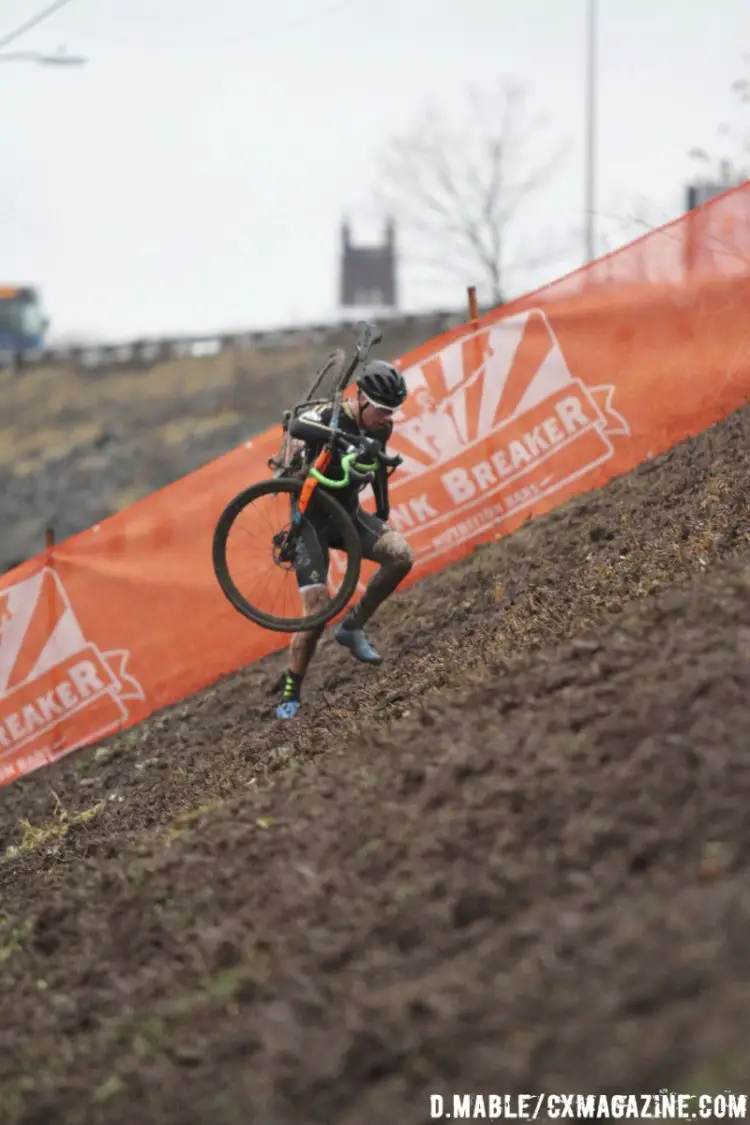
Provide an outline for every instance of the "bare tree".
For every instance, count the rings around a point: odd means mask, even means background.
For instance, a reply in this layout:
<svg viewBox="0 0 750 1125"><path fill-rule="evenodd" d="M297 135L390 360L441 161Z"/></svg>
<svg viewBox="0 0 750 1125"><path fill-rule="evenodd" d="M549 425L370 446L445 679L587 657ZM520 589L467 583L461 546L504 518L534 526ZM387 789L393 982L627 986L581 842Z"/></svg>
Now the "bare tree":
<svg viewBox="0 0 750 1125"><path fill-rule="evenodd" d="M702 182L720 190L728 190L746 181L750 176L750 78L740 78L731 83L730 88L739 115L734 124L726 122L720 124L718 134L722 139L720 156L706 148L695 146L687 153L696 165L695 184ZM626 203L620 203L617 214L599 212L599 217L612 223L612 244L605 248L611 250L644 234L662 228L684 213L682 207L679 212L659 206L651 199L641 194L637 199L630 198ZM750 260L732 233L725 236L718 230L702 231L702 237L708 246L741 263L750 263ZM672 229L661 229L660 237L682 247L685 227L680 225ZM664 269L669 270L669 259L664 255ZM677 256L672 264L672 273L679 264ZM750 65L750 55L745 60Z"/></svg>
<svg viewBox="0 0 750 1125"><path fill-rule="evenodd" d="M432 268L466 276L488 295L493 305L502 302L507 273L515 267L531 268L553 259L561 250L551 251L548 243L542 255L514 263L509 260L510 235L521 210L531 197L550 185L567 148L561 145L539 163L531 163L528 153L529 141L539 133L543 119L527 117L525 92L517 85L503 82L498 92L467 91L468 111L457 123L435 106L428 106L406 131L392 138L378 161L378 204L396 218L400 230L423 248L423 255L410 258Z"/></svg>
<svg viewBox="0 0 750 1125"><path fill-rule="evenodd" d="M713 181L730 187L742 182L750 177L748 166L750 160L750 77L741 77L731 83L730 88L735 104L740 113L739 126L726 122L721 123L718 132L723 139L722 146L725 150L722 156L717 158L702 147L693 147L688 154L706 170ZM750 55L745 55L745 64L750 74Z"/></svg>

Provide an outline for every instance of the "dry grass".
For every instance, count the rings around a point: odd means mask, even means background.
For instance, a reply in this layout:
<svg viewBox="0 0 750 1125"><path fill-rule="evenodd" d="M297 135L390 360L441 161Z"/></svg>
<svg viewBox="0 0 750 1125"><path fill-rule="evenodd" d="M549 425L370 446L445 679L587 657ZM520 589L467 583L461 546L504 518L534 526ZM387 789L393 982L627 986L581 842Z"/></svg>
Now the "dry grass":
<svg viewBox="0 0 750 1125"><path fill-rule="evenodd" d="M309 379L335 347L351 348L354 336L347 330L320 343L266 348L236 346L213 356L175 358L145 367L91 373L68 366L30 368L19 374L0 372L0 391L3 401L3 425L0 440L0 465L11 465L26 474L38 470L52 452L64 452L113 427L133 435L134 443L146 433L149 439L172 447L180 442L202 421L217 427L246 416L251 434L275 423L285 405L308 385ZM418 323L386 331L382 355L403 355L429 338L431 325Z"/></svg>
<svg viewBox="0 0 750 1125"><path fill-rule="evenodd" d="M14 954L24 947L26 940L33 931L34 925L33 919L28 918L20 921L14 921L4 912L0 910L0 966Z"/></svg>
<svg viewBox="0 0 750 1125"><path fill-rule="evenodd" d="M198 420L189 416L175 419L156 428L152 432L153 438L165 445L179 445L191 436L209 432L242 422L244 417L238 410L223 410L208 418Z"/></svg>
<svg viewBox="0 0 750 1125"><path fill-rule="evenodd" d="M189 829L197 825L203 818L220 809L226 803L220 798L215 798L193 808L187 809L175 816L168 828L166 836L166 842L167 846Z"/></svg>
<svg viewBox="0 0 750 1125"><path fill-rule="evenodd" d="M53 425L54 419L40 419L38 424L5 425L0 433L0 463L13 463L16 472L23 476L32 472L49 458L65 454L72 448L95 440L102 435L103 427L99 421L80 421L69 426Z"/></svg>
<svg viewBox="0 0 750 1125"><path fill-rule="evenodd" d="M128 370L97 375L79 372L70 368L33 368L0 384L3 400L3 428L0 437L0 464L12 464L22 473L34 472L47 458L98 438L107 427L125 419L146 425L159 408L168 407L171 421L149 431L152 437L167 444L177 444L196 429L196 412L192 400L208 391L217 392L218 404L210 407L201 424L215 428L243 417L233 406L232 397L241 387L252 397L253 383L261 384L298 366L301 371L311 370L328 355L329 346L284 348L264 353L254 350L228 351L214 357L184 358L163 363L145 370Z"/></svg>
<svg viewBox="0 0 750 1125"><path fill-rule="evenodd" d="M55 809L52 821L39 826L32 825L29 820L24 818L19 821L22 834L19 843L8 847L0 858L0 862L5 862L16 858L29 852L43 847L52 841L62 839L74 825L86 824L101 814L106 807L106 801L100 801L91 807L82 810L76 813L70 813L62 804L54 792Z"/></svg>

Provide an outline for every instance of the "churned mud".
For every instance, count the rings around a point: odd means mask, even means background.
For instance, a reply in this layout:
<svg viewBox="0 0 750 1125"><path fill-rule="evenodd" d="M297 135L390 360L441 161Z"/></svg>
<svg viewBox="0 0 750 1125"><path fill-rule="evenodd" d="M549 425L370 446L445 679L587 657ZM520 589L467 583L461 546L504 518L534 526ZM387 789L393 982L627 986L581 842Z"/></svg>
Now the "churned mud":
<svg viewBox="0 0 750 1125"><path fill-rule="evenodd" d="M0 1119L9 1125L73 1122L192 1125L380 1125L429 1121L429 1093L579 1091L743 1091L750 1054L750 553L750 411L743 411L636 471L553 512L394 598L372 626L387 662L375 671L358 666L326 637L306 689L304 718L286 725L273 719L273 688L284 661L278 654L126 733L0 791Z"/></svg>

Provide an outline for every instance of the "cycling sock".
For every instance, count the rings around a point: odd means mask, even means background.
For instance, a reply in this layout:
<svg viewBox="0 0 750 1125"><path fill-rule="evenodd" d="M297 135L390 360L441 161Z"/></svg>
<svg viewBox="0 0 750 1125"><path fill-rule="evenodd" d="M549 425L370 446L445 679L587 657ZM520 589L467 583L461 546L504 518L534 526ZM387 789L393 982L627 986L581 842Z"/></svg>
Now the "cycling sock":
<svg viewBox="0 0 750 1125"><path fill-rule="evenodd" d="M287 671L284 681L282 696L282 701L299 701L301 696L301 689L303 677L300 675L291 671Z"/></svg>

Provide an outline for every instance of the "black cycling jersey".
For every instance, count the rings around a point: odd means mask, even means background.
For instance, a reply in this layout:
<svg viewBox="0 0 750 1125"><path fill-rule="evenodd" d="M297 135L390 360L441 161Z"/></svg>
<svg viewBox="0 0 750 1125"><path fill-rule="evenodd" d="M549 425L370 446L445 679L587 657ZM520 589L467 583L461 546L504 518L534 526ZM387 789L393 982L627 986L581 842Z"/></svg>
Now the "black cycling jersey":
<svg viewBox="0 0 750 1125"><path fill-rule="evenodd" d="M331 402L308 409L289 422L289 435L294 439L303 441L307 448L309 463L313 461L329 439L334 407ZM365 437L378 441L384 451L393 429L393 424L389 421L374 429L363 430L354 418L350 404L346 402L341 405L338 421L338 429L355 439ZM372 485L376 503L376 513L379 520L387 521L389 513L388 476L385 466L379 462ZM366 486L361 483L352 481L347 487L328 491L349 511L357 510L359 493ZM345 451L335 449L332 460L325 472L326 476L336 478L342 475L341 457Z"/></svg>

